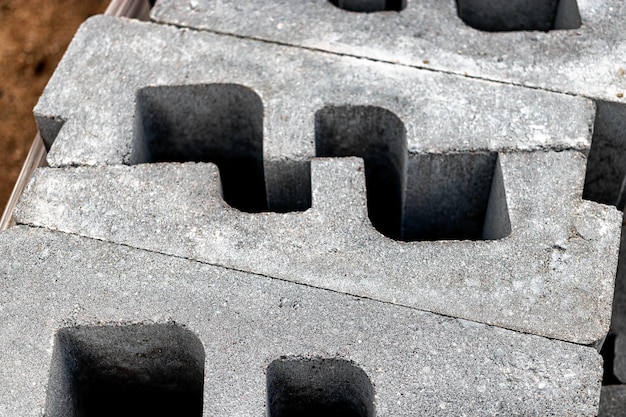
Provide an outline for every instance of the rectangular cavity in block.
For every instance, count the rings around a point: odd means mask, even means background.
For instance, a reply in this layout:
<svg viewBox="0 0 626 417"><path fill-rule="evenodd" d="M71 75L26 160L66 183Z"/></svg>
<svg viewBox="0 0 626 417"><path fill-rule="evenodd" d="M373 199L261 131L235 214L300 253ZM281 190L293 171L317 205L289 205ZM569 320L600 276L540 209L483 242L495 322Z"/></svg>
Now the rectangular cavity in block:
<svg viewBox="0 0 626 417"><path fill-rule="evenodd" d="M154 324L150 325L104 326L86 326L63 328L56 333L45 415L53 417L157 416L202 417L203 404L204 368L204 348L198 338L191 332L176 324Z"/></svg>
<svg viewBox="0 0 626 417"><path fill-rule="evenodd" d="M503 180L497 152L480 153L436 154L414 155L409 158L408 165L407 188L402 224L402 235L404 240L438 240L443 239L468 240L497 239L509 236L511 229Z"/></svg>
<svg viewBox="0 0 626 417"><path fill-rule="evenodd" d="M421 154L408 156L405 124L392 112L377 106L328 106L315 113L316 155L320 157L334 157L357 156L364 159L367 194L368 214L371 222L381 233L393 239L407 241L432 240L499 239L511 233L503 181L496 152L445 154Z"/></svg>
<svg viewBox="0 0 626 417"><path fill-rule="evenodd" d="M459 17L468 25L479 30L491 32L528 30L547 31L555 29L575 29L581 26L580 17L576 0L457 0L457 9Z"/></svg>
<svg viewBox="0 0 626 417"><path fill-rule="evenodd" d="M339 8L347 11L367 13L385 11L400 11L406 7L406 0L327 0L332 4Z"/></svg>
<svg viewBox="0 0 626 417"><path fill-rule="evenodd" d="M404 123L392 112L384 108L373 106L328 106L315 112L316 156L321 157L338 157L355 156L363 158L367 191L368 213L371 222L383 235L400 240L402 211L406 183L407 149L406 129Z"/></svg>
<svg viewBox="0 0 626 417"><path fill-rule="evenodd" d="M272 362L267 369L267 391L268 417L313 417L317 416L374 417L374 390L370 379L362 369L347 360L337 359L311 358L282 358Z"/></svg>
<svg viewBox="0 0 626 417"><path fill-rule="evenodd" d="M624 180L626 176L626 105L598 100L596 104L596 112L593 132L592 143L587 163L583 198L605 204L615 205L622 210L624 206Z"/></svg>
<svg viewBox="0 0 626 417"><path fill-rule="evenodd" d="M200 85L149 87L139 90L136 99L135 130L131 163L172 162L213 162L219 166L224 198L230 205L243 211L256 212L267 209L263 164L263 104L260 98L253 90L238 84L208 84Z"/></svg>

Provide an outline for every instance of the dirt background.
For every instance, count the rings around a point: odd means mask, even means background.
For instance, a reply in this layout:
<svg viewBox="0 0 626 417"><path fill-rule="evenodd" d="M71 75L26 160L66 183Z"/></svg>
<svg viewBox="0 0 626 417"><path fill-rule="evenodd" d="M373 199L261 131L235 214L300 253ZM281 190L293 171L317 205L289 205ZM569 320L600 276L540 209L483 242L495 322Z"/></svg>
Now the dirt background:
<svg viewBox="0 0 626 417"><path fill-rule="evenodd" d="M32 114L32 110L78 27L89 16L104 12L110 0L0 0L0 216L3 211L36 133L36 127Z"/></svg>

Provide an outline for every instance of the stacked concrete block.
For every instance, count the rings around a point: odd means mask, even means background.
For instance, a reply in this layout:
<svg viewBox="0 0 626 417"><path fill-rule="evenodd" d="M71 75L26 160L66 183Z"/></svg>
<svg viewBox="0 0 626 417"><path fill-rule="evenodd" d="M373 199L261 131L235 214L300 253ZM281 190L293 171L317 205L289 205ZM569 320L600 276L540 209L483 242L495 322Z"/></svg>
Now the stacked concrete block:
<svg viewBox="0 0 626 417"><path fill-rule="evenodd" d="M157 416L168 410L184 416L253 416L286 414L322 394L305 412L345 409L354 416L469 415L595 415L598 398L597 381L602 358L591 348L433 314L248 273L64 233L20 226L0 235L0 249L12 257L3 261L1 272L5 286L1 294L3 329L0 360L0 413L5 416L129 415L129 410L154 411Z"/></svg>
<svg viewBox="0 0 626 417"><path fill-rule="evenodd" d="M260 3L253 0L159 0L152 11L152 17L155 21L219 33L224 33L346 55L355 56L437 71L590 97L603 101L623 103L622 94L626 93L626 80L620 68L626 69L626 46L623 33L623 18L626 14L626 6L621 0L532 0L528 1L478 0L441 1L437 0L404 1L399 12L388 2L375 13L359 13L360 4L368 3L358 0L344 1L344 5L325 0L305 0L295 4L286 0L271 0Z"/></svg>
<svg viewBox="0 0 626 417"><path fill-rule="evenodd" d="M18 379L1 374L0 407L4 415L78 416L83 414L133 412L146 403L157 413L183 403L188 416L335 413L358 416L465 415L596 415L603 371L598 349L609 329L622 214L613 207L582 199L602 188L589 183L587 154L593 155L601 106L593 95L498 79L486 72L465 77L452 70L425 70L405 59L399 41L360 48L357 40L382 21L389 34L400 17L425 12L411 2L338 2L309 1L301 4L206 2L158 2L151 23L97 17L83 25L34 110L51 164L37 171L14 214L19 227L0 235L0 248L12 253L0 266L7 285L2 292L1 320L8 323L0 369L15 369ZM337 49L323 35L315 46L298 37L315 38L310 20L327 10L333 38L350 50ZM576 22L563 0L548 20L560 28ZM482 1L458 1L472 19L481 19ZM253 33L216 26L240 19L243 10ZM538 9L514 25L546 25L546 16ZM289 29L294 38L287 43L262 28L273 19L275 30ZM123 410L106 401L116 395L131 407ZM442 30L457 28L451 19L439 18ZM607 174L596 168L597 184L607 184ZM614 139L610 117L602 134ZM446 57L445 41L431 56ZM375 55L386 48L393 60ZM360 29L348 31L350 18Z"/></svg>
<svg viewBox="0 0 626 417"><path fill-rule="evenodd" d="M286 44L421 68L586 97L593 100L597 108L593 130L593 141L585 179L584 198L624 208L624 181L626 173L626 41L625 35L626 5L622 0L577 0L531 1L467 0L383 1L379 2L310 0L294 5L282 0L274 0L261 3L252 1L204 0L182 1L160 0L151 14L156 21ZM617 276L611 333L626 336L626 268L621 260ZM620 350L614 354L626 356L626 351ZM611 355L612 345L606 349L606 355Z"/></svg>

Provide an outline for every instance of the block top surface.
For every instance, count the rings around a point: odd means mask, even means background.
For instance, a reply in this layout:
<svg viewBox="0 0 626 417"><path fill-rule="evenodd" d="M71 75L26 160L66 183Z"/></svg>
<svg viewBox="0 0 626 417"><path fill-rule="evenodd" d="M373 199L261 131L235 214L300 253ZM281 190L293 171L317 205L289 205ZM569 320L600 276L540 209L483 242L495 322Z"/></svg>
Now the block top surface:
<svg viewBox="0 0 626 417"><path fill-rule="evenodd" d="M485 150L589 149L594 113L593 103L582 98L478 80L391 64L318 52L161 25L97 17L89 20L80 30L35 108L35 114L44 140L50 145L54 142L47 161L53 166L129 163L131 157L137 93L140 89L150 86L175 86L222 83L243 85L253 90L261 99L263 108L263 151L266 159L309 159L314 153L315 113L328 106L347 105L379 106L395 114L404 124L409 152L447 152Z"/></svg>
<svg viewBox="0 0 626 417"><path fill-rule="evenodd" d="M77 371L88 376L111 370L131 378L133 367L123 352L132 351L133 361L149 365L161 355L174 355L173 361L162 363L164 373L181 365L172 349L201 357L197 364L205 412L193 415L260 416L266 412L266 379L269 366L274 360L320 358L348 361L361 369L374 386L373 401L377 416L412 416L419 412L441 415L479 414L593 416L598 406L601 359L593 348L542 338L304 286L76 236L25 227L18 227L0 234L0 252L11 256L0 257L0 319L4 325L0 339L0 415L7 417L51 415L81 392L84 386L67 387ZM171 326L143 333L142 341L131 337L100 340L107 326L148 326L155 323ZM59 346L56 331L89 325L72 331L79 342ZM175 336L181 333L191 334L199 343L178 343ZM141 345L159 342L152 351L141 351ZM89 369L72 370L71 364L78 362ZM150 368L139 367L139 377ZM110 405L111 398L99 400ZM105 350L96 346L109 345Z"/></svg>
<svg viewBox="0 0 626 417"><path fill-rule="evenodd" d="M562 0L558 2L500 2L500 17L492 3L474 0L433 0L407 1L404 10L363 13L343 9L326 0L309 0L305 1L273 0L261 2L253 0L159 0L153 9L152 18L156 21L241 36L395 63L579 95L607 101L624 102L626 91L626 4L620 0ZM520 15L538 13L544 5L559 3L558 16L546 16L554 25L544 28L523 26L517 31L513 24L516 17L513 8L525 3L534 10L523 11ZM499 21L503 31L483 31L469 25L462 18L470 8L483 29L490 19ZM573 22L559 22L569 14ZM359 3L354 1L344 1L346 5Z"/></svg>

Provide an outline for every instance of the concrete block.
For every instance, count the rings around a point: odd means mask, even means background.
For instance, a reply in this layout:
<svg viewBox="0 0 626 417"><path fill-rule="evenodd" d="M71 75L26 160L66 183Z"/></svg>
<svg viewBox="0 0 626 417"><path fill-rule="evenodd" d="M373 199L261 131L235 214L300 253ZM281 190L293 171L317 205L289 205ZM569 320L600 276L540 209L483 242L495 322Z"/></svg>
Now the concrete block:
<svg viewBox="0 0 626 417"><path fill-rule="evenodd" d="M262 137L262 153L270 204L280 205L291 188L303 189L303 184L286 184L279 179L287 171L295 175L316 152L316 125L346 125L352 107L363 113L377 112L381 122L390 123L395 116L402 125L395 140L405 142L408 153L565 149L589 150L594 116L594 104L585 99L383 63L161 25L96 17L88 21L78 33L35 108L35 115L45 140L51 148L48 159L51 166L65 166L134 163L160 159L158 149L147 155L144 148L152 143L170 150L162 137L166 129L174 129L180 142L189 141L199 132L202 143L225 142L219 138L235 132L240 136ZM232 126L218 122L204 126L201 121L224 105L238 107L240 123ZM218 132L211 136L205 131L211 128ZM382 110L394 114L387 117Z"/></svg>
<svg viewBox="0 0 626 417"><path fill-rule="evenodd" d="M355 415L596 415L602 362L593 347L608 331L619 236L620 212L589 200L623 206L623 167L618 166L626 147L618 116L626 115L621 99L624 41L603 19L626 10L614 0L581 2L580 13L574 0L534 3L531 15L517 8L534 2L493 2L489 11L482 0L458 0L458 18L451 2L357 1L216 1L162 2L155 7L153 24L99 17L89 20L80 30L34 111L53 167L38 170L15 214L18 223L66 233L19 226L0 237L0 274L8 284L0 288L0 321L5 323L0 349L0 415L79 415L93 410L114 415L121 411L96 392L135 401L143 395L156 412L178 403L184 415L288 415L309 407L318 413L349 412ZM539 29L551 32L484 33L467 27L462 20L488 31Z"/></svg>
<svg viewBox="0 0 626 417"><path fill-rule="evenodd" d="M359 158L323 158L311 160L312 207L304 212L276 213L246 213L228 206L220 194L219 170L213 164L199 163L39 169L18 206L15 217L17 222L86 236L313 286L586 345L601 340L608 331L621 221L621 214L616 209L581 199L585 156L576 151L500 153L492 166L491 193L487 187L487 201L482 201L484 237L446 238L421 229L412 242L390 239L375 228L368 215L363 163ZM423 223L420 216L425 212L437 231L470 233L458 225L464 222L451 214L452 208L465 205L466 195L449 187L444 195L419 187L415 192L436 202L432 207L422 202L408 207L404 219ZM447 160L445 155L417 157L417 164L437 167ZM429 171L420 166L416 177ZM404 200L414 199L410 191Z"/></svg>
<svg viewBox="0 0 626 417"><path fill-rule="evenodd" d="M598 110L585 186L585 198L623 208L625 200L622 184L625 180L626 136L623 126L626 114L626 4L621 0L480 0L385 2L385 7L357 7L364 2L353 1L345 7L327 0L309 0L296 3L286 0L255 1L251 0L195 0L191 1L159 0L152 11L152 19L158 22L247 38L264 40L281 44L421 68L447 73L587 97L595 101Z"/></svg>
<svg viewBox="0 0 626 417"><path fill-rule="evenodd" d="M408 1L399 12L389 8L373 13L357 13L346 8L336 7L327 0L313 0L294 2L287 0L272 0L261 2L253 0L158 0L152 12L152 17L155 21L291 45L416 67L585 96L604 101L623 103L626 90L626 60L626 4L620 0L525 0L466 0L450 1L430 0Z"/></svg>
<svg viewBox="0 0 626 417"><path fill-rule="evenodd" d="M600 390L601 358L593 348L520 333L333 292L67 234L19 226L0 235L0 271L0 321L4 324L0 341L0 414L7 417L70 416L95 409L118 414L144 406L149 408L165 398L180 406L177 415L281 416L304 403L321 412L351 410L357 416L472 415L596 415ZM297 388L300 394L297 405L286 395ZM343 389L332 391L340 379Z"/></svg>
<svg viewBox="0 0 626 417"><path fill-rule="evenodd" d="M42 173L18 211L17 220L277 277L570 341L593 344L607 332L619 223L617 212L580 200L585 159L594 120L594 104L586 99L387 64L177 28L99 17L90 20L80 31L35 109L41 127L63 119L48 158L52 166L137 164L192 161L218 164L221 184L215 169L189 174L207 167L168 168L164 166ZM310 164L313 157L361 156L368 186L363 188L362 177L328 164L322 182L311 181ZM173 188L197 182L200 174L209 182L172 201ZM171 169L173 183L153 181ZM144 222L151 218L164 225L156 230ZM127 174L130 187L117 188ZM99 175L122 177L102 182ZM329 178L331 172L347 178ZM416 272L414 259L423 265ZM202 65L211 56L212 66ZM74 185L68 193L67 180Z"/></svg>

